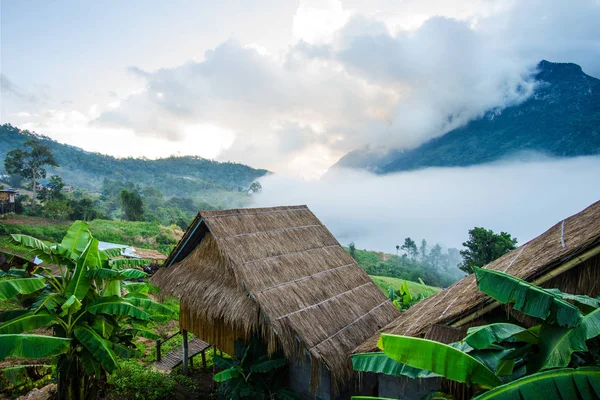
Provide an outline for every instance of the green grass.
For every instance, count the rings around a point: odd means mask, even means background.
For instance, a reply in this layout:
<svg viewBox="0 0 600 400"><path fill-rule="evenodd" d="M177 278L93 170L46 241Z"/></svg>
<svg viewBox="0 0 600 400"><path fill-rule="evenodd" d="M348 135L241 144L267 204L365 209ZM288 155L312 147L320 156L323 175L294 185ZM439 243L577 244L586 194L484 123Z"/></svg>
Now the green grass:
<svg viewBox="0 0 600 400"><path fill-rule="evenodd" d="M143 248L156 249L166 254L172 249L183 233L178 227L174 226L165 227L155 222L139 222L108 220L94 220L89 222L91 232L95 238L101 241L131 245ZM55 243L60 241L72 222L68 221L57 221L34 217L18 216L17 223L3 222L0 231L0 239L5 235L18 233L33 236L39 239Z"/></svg>
<svg viewBox="0 0 600 400"><path fill-rule="evenodd" d="M381 289L383 293L387 295L388 291L388 288L392 287L394 290L398 290L403 281L403 279L379 276L369 276L377 285ZM428 286L419 283L408 281L407 282L410 292L412 296L417 296L423 294L426 298L440 291L441 289L436 287Z"/></svg>

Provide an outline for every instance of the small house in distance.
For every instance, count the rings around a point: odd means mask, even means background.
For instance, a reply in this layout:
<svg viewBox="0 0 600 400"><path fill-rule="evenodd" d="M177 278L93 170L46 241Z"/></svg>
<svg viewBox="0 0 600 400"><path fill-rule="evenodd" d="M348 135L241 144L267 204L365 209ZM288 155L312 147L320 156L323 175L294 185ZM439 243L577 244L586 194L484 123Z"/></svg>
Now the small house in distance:
<svg viewBox="0 0 600 400"><path fill-rule="evenodd" d="M504 272L546 288L557 288L564 292L595 297L600 294L600 200L580 212L559 222L542 234L489 264L485 268ZM496 301L478 290L475 275L469 275L446 289L416 304L383 329L386 333L425 338L449 344L463 339L468 328L506 320L512 318L527 326L538 325L539 321ZM384 375L378 375L378 395L382 397L409 399L418 399L430 391L440 389L440 378L414 379ZM378 333L355 349L355 353L377 352ZM467 387L461 387L462 395L470 399L470 393Z"/></svg>
<svg viewBox="0 0 600 400"><path fill-rule="evenodd" d="M15 189L9 188L4 189L0 189L0 215L3 215L15 212L15 199L17 192Z"/></svg>
<svg viewBox="0 0 600 400"><path fill-rule="evenodd" d="M163 293L180 298L180 328L231 355L236 338L248 339L254 333L260 333L271 351L281 349L290 361L289 388L308 399L346 398L355 386L356 375L351 368L349 356L353 349L401 314L343 248L329 231L306 206L283 207L213 211L200 212L161 269L153 276L152 283L160 287Z"/></svg>

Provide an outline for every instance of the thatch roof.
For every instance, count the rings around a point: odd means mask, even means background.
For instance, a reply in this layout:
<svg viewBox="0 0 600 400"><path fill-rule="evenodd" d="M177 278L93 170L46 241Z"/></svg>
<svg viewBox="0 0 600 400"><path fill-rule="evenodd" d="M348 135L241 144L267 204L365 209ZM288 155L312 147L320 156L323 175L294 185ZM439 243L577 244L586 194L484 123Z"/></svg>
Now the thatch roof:
<svg viewBox="0 0 600 400"><path fill-rule="evenodd" d="M581 263L588 257L597 258L600 251L600 200L580 212L558 223L542 234L484 267L501 271L525 280L538 282L547 281L564 272L557 268L569 262L574 266ZM402 314L382 330L387 333L417 337L431 336L431 330L443 326L456 326L483 313L495 305L492 299L478 290L475 275L470 275L455 283L446 289L420 302ZM357 348L354 352L370 352L377 351L377 341L379 337L379 332Z"/></svg>
<svg viewBox="0 0 600 400"><path fill-rule="evenodd" d="M200 212L178 245L169 256L164 267L156 273L151 282L162 288L162 293L181 297L181 326L223 349L238 336L247 337L250 332L261 331L273 351L276 345L291 359L303 357L307 352L313 361L313 379L318 375L318 367L324 363L330 370L335 383L340 383L350 376L351 370L348 356L354 348L398 316L399 312L326 228L306 206L283 207Z"/></svg>

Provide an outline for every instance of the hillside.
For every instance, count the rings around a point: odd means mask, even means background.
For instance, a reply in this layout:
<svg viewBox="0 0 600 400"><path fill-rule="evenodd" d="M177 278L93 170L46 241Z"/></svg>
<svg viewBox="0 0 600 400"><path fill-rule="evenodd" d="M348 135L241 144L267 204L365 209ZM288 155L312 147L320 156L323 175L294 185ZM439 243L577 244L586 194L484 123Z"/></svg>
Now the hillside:
<svg viewBox="0 0 600 400"><path fill-rule="evenodd" d="M395 290L398 290L404 281L403 279L387 277L383 276L369 276L380 289L381 289L383 293L387 295L389 287ZM414 297L421 295L428 297L440 291L440 288L424 285L420 283L410 281L406 281L411 295Z"/></svg>
<svg viewBox="0 0 600 400"><path fill-rule="evenodd" d="M533 95L523 103L501 110L491 110L482 117L411 150L373 151L356 150L344 156L335 166L342 167L367 169L380 174L430 167L466 166L490 162L521 152L538 152L549 156L566 157L600 154L600 80L585 74L577 64L541 61L535 77L539 85Z"/></svg>
<svg viewBox="0 0 600 400"><path fill-rule="evenodd" d="M48 168L48 176L55 173L60 175L68 185L92 191L99 191L105 179L123 182L130 181L139 186L152 186L162 191L167 197L175 195L182 197L192 196L213 203L230 193L238 194L248 188L249 184L269 171L254 168L241 164L227 162L223 163L192 156L167 158L154 160L135 158L118 158L97 153L88 152L76 147L59 143L45 136L18 129L8 124L0 125L0 171L4 169L4 159L7 152L22 145L28 139L35 138L50 147L61 168L55 169ZM225 199L226 204L232 199Z"/></svg>

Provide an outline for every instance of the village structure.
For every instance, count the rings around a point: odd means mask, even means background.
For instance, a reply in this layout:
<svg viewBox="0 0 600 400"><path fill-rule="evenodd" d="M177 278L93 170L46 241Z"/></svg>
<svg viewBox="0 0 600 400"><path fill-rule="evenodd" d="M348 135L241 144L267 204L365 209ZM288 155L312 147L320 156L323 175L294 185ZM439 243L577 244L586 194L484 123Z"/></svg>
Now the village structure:
<svg viewBox="0 0 600 400"><path fill-rule="evenodd" d="M5 189L0 189L0 216L7 214L15 213L15 199L17 194L17 190L12 188L7 188Z"/></svg>
<svg viewBox="0 0 600 400"><path fill-rule="evenodd" d="M462 339L469 327L513 319L530 326L536 323L534 319L497 302L478 291L475 276L468 276L402 313L389 301L328 230L306 206L253 209L244 209L200 212L161 269L154 275L152 282L162 289L162 295L179 297L181 305L180 325L184 338L184 349L176 354L186 371L188 360L187 332L193 333L198 351L204 351L210 346L232 355L235 339L249 339L251 335L260 335L272 351L282 349L290 362L289 387L307 399L342 399L357 394L417 400L435 388L458 384L436 378L418 380L382 375L358 373L352 370L349 356L354 353L376 352L378 339L381 332L421 337L449 343ZM600 295L600 201L579 213L559 222L547 231L484 267L505 272L546 288L556 288L569 293L585 293L591 296ZM469 387L460 388L464 398L470 398Z"/></svg>

